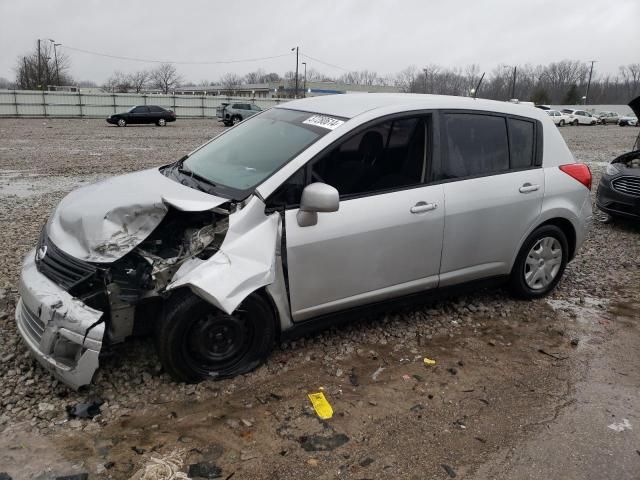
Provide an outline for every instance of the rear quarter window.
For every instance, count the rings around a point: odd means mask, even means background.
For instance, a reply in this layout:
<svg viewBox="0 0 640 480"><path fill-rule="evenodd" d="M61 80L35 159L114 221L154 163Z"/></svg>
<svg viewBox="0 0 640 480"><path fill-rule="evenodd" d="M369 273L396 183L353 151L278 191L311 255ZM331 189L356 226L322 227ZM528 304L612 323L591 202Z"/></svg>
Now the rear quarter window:
<svg viewBox="0 0 640 480"><path fill-rule="evenodd" d="M535 123L528 121L511 118L508 120L509 128L510 158L510 165L511 169L517 169L530 167L533 163L535 147Z"/></svg>

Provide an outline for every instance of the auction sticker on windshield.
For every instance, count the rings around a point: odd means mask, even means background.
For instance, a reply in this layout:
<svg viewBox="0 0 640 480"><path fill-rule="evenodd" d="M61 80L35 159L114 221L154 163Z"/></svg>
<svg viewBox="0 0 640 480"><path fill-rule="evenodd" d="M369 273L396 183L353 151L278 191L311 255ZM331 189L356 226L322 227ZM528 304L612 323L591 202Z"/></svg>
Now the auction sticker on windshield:
<svg viewBox="0 0 640 480"><path fill-rule="evenodd" d="M305 124L306 124L328 129L332 131L344 123L344 121L327 116L321 115L314 115L303 122Z"/></svg>

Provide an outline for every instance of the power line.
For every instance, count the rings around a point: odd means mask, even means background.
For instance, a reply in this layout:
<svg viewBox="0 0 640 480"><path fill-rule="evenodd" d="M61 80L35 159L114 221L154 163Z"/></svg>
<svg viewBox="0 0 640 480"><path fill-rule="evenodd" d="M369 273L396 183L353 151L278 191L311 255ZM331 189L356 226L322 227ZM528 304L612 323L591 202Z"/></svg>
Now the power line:
<svg viewBox="0 0 640 480"><path fill-rule="evenodd" d="M91 51L73 47L66 45L62 45L62 48L86 54L121 60L138 62L143 63L168 63L186 65L205 65L224 64L249 63L291 56L289 52L285 54L247 59L210 61L175 61L169 60L147 59L115 55Z"/></svg>
<svg viewBox="0 0 640 480"><path fill-rule="evenodd" d="M308 58L324 65L342 70L347 72L352 71L352 70L333 64L320 60L309 55L304 53L301 53L302 56Z"/></svg>

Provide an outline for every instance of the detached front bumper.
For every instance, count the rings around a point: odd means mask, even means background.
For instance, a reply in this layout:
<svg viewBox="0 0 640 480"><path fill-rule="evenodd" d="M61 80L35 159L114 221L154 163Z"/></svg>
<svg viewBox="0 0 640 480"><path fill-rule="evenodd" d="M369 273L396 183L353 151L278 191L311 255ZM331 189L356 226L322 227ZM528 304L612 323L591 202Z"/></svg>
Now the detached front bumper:
<svg viewBox="0 0 640 480"><path fill-rule="evenodd" d="M16 308L15 316L18 329L25 342L35 357L45 368L70 387L76 389L91 382L93 375L99 364L98 360L104 334L104 323L100 322L103 312L91 308L69 294L38 271L35 262L35 250L31 250L25 258L22 269L19 291L21 297Z"/></svg>

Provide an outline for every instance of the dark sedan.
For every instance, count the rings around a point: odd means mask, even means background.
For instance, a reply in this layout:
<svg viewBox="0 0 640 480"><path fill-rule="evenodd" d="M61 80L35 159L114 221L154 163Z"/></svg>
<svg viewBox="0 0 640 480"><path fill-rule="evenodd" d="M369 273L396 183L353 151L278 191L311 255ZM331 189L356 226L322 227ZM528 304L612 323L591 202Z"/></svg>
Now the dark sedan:
<svg viewBox="0 0 640 480"><path fill-rule="evenodd" d="M122 127L124 127L129 124L155 124L158 126L165 126L167 122L172 122L176 120L176 115L173 111L167 110L158 106L148 105L150 106L136 106L132 107L127 111L123 113L119 113L112 115L106 119L108 123Z"/></svg>
<svg viewBox="0 0 640 480"><path fill-rule="evenodd" d="M605 222L611 221L615 217L625 217L640 220L640 135L638 135L632 151L618 157L608 164L599 184L596 199L597 208L603 213L600 219ZM640 116L640 96L628 103L636 115Z"/></svg>

